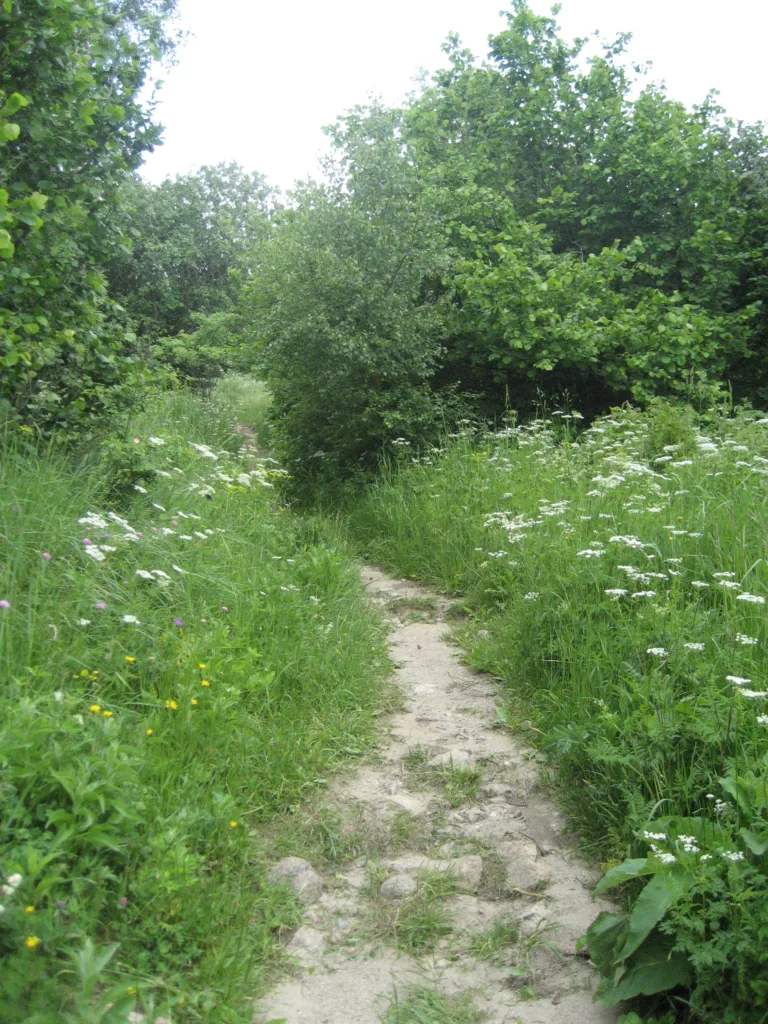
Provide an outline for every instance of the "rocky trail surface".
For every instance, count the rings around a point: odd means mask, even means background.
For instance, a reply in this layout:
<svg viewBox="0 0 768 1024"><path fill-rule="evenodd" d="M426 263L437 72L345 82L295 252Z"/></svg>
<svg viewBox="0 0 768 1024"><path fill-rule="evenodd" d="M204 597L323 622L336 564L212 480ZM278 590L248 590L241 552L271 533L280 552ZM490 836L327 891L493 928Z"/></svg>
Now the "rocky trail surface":
<svg viewBox="0 0 768 1024"><path fill-rule="evenodd" d="M617 1016L592 1001L595 973L575 944L598 912L610 906L589 896L597 875L579 859L562 835L563 816L539 789L537 765L531 751L498 726L493 680L462 665L446 636L450 603L407 581L394 580L372 566L363 568L363 579L369 594L392 619L391 654L397 666L394 681L403 694L403 709L392 715L376 761L334 780L323 803L367 838L365 856L329 867L291 856L274 865L271 877L294 888L305 907L304 922L286 945L296 967L257 1007L254 1022L284 1021L288 1024L376 1024L417 984L449 998L463 993L490 1024L611 1024Z"/></svg>

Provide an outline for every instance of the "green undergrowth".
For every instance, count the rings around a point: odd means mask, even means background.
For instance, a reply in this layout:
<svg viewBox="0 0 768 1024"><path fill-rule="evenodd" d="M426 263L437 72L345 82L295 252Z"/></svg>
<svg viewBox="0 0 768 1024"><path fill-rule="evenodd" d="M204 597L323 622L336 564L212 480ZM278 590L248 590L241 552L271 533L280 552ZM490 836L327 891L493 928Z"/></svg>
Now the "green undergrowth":
<svg viewBox="0 0 768 1024"><path fill-rule="evenodd" d="M604 975L600 993L608 1004L645 994L642 1013L687 1019L692 1007L697 1020L757 1024L768 1015L768 820L768 696L766 654L768 503L768 418L747 409L701 414L659 402L646 412L618 409L576 436L569 413L526 425L449 438L443 448L392 467L351 511L351 528L368 559L462 596L471 617L456 627L471 664L502 679L509 699L502 716L544 750L553 766L574 832L586 850L611 869L603 883L633 913L602 916L590 931L590 953Z"/></svg>
<svg viewBox="0 0 768 1024"><path fill-rule="evenodd" d="M0 1001L3 1023L124 1022L130 1010L160 1008L177 1023L250 1021L250 1002L279 958L278 936L299 921L299 910L286 891L267 885L261 830L325 783L330 772L369 750L388 665L383 628L363 601L358 569L332 523L294 515L280 503L281 469L270 460L240 457L240 438L231 430L239 410L219 392L210 402L182 392L162 397L120 437L77 459L8 429L4 438L0 500L0 866Z"/></svg>

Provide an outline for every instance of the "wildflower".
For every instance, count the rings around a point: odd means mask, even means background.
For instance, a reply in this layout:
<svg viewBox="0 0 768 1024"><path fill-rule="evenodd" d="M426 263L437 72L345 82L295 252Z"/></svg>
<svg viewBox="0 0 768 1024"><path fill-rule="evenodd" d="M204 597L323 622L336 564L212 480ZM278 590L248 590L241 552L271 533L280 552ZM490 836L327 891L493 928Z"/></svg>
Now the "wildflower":
<svg viewBox="0 0 768 1024"><path fill-rule="evenodd" d="M185 574L186 572L185 570L178 566L174 564L172 567L177 573L181 574Z"/></svg>
<svg viewBox="0 0 768 1024"><path fill-rule="evenodd" d="M79 618L81 619L78 619L76 624L81 627L86 627L90 624L90 620L83 618Z"/></svg>
<svg viewBox="0 0 768 1024"><path fill-rule="evenodd" d="M29 915L34 914L36 909L34 905L29 905L25 907L25 913Z"/></svg>
<svg viewBox="0 0 768 1024"><path fill-rule="evenodd" d="M709 584L703 581L695 580L691 582L691 586L701 589L708 588Z"/></svg>
<svg viewBox="0 0 768 1024"><path fill-rule="evenodd" d="M61 702L63 698L63 691L59 690L53 692L53 697L56 702Z"/></svg>
<svg viewBox="0 0 768 1024"><path fill-rule="evenodd" d="M664 648L660 647L654 647L647 649L647 653L651 655L656 656L662 657L667 656L668 652Z"/></svg>
<svg viewBox="0 0 768 1024"><path fill-rule="evenodd" d="M128 905L128 901L127 897L123 896L119 898L118 902L119 906L124 908Z"/></svg>
<svg viewBox="0 0 768 1024"><path fill-rule="evenodd" d="M743 861L745 858L744 853L740 851L723 851L720 856L732 862Z"/></svg>
<svg viewBox="0 0 768 1024"><path fill-rule="evenodd" d="M0 599L0 608L6 610L10 609L10 604L8 600L4 599Z"/></svg>
<svg viewBox="0 0 768 1024"><path fill-rule="evenodd" d="M125 661L130 664L132 664L136 662L136 660L135 656L125 656Z"/></svg>
<svg viewBox="0 0 768 1024"><path fill-rule="evenodd" d="M46 551L45 551L41 553L41 558L46 561L51 560L51 556L52 557L50 553Z"/></svg>
<svg viewBox="0 0 768 1024"><path fill-rule="evenodd" d="M718 584L728 589L741 589L741 584L735 581L729 580L720 580Z"/></svg>
<svg viewBox="0 0 768 1024"><path fill-rule="evenodd" d="M148 437L148 442L155 446L162 446L166 444L165 440L158 437Z"/></svg>
<svg viewBox="0 0 768 1024"><path fill-rule="evenodd" d="M730 572L717 572L712 574L713 578L720 579L730 579L735 578L736 573Z"/></svg>
<svg viewBox="0 0 768 1024"><path fill-rule="evenodd" d="M577 552L577 557L592 558L599 557L605 554L605 550L590 549L587 549Z"/></svg>
<svg viewBox="0 0 768 1024"><path fill-rule="evenodd" d="M198 701L196 698L192 698L191 700L191 704L192 706L196 706L198 705Z"/></svg>
<svg viewBox="0 0 768 1024"><path fill-rule="evenodd" d="M758 638L753 638L744 634L740 633L736 633L735 638L736 642L742 645L755 645L759 642Z"/></svg>
<svg viewBox="0 0 768 1024"><path fill-rule="evenodd" d="M653 840L658 841L667 839L666 833L655 833L647 831L643 831L643 838L649 840Z"/></svg>
<svg viewBox="0 0 768 1024"><path fill-rule="evenodd" d="M656 597L656 592L652 590L642 591L635 592L630 596L634 599L635 598Z"/></svg>
<svg viewBox="0 0 768 1024"><path fill-rule="evenodd" d="M207 667L205 663L199 663L198 667L200 670L204 670Z"/></svg>
<svg viewBox="0 0 768 1024"><path fill-rule="evenodd" d="M89 709L93 714L97 714L100 713L101 709L100 705L96 704L91 704L93 705L90 705Z"/></svg>
<svg viewBox="0 0 768 1024"><path fill-rule="evenodd" d="M729 675L725 677L727 681L731 682L737 686L743 686L750 683L751 679L744 677L740 677L736 675Z"/></svg>
<svg viewBox="0 0 768 1024"><path fill-rule="evenodd" d="M22 875L18 873L14 873L8 877L7 881L7 885L14 891L20 886L23 880Z"/></svg>
<svg viewBox="0 0 768 1024"><path fill-rule="evenodd" d="M703 854L700 859L701 863L712 859L712 855L710 854Z"/></svg>
<svg viewBox="0 0 768 1024"><path fill-rule="evenodd" d="M230 829L234 829L238 827L238 822L233 820L232 819L229 823Z"/></svg>
<svg viewBox="0 0 768 1024"><path fill-rule="evenodd" d="M102 712L103 717L107 719L111 718L113 716L113 712L109 710L106 710Z"/></svg>
<svg viewBox="0 0 768 1024"><path fill-rule="evenodd" d="M759 699L768 696L768 691L757 691L742 689L741 688L738 692L744 697L748 699Z"/></svg>
<svg viewBox="0 0 768 1024"><path fill-rule="evenodd" d="M201 686L205 688L210 687L210 682L207 680L202 680L201 682Z"/></svg>
<svg viewBox="0 0 768 1024"><path fill-rule="evenodd" d="M134 484L133 487L136 491L142 494L146 494L148 493L147 489L142 486L138 484Z"/></svg>
<svg viewBox="0 0 768 1024"><path fill-rule="evenodd" d="M180 628L181 628L185 625L184 624L183 620L177 617L176 616L173 620L174 624L175 625Z"/></svg>
<svg viewBox="0 0 768 1024"><path fill-rule="evenodd" d="M529 592L524 595L523 600L536 600L539 596L539 592Z"/></svg>
<svg viewBox="0 0 768 1024"><path fill-rule="evenodd" d="M621 588L611 588L604 591L606 595L617 598L628 594L628 590Z"/></svg>
<svg viewBox="0 0 768 1024"><path fill-rule="evenodd" d="M140 439L138 438L133 438L133 442L134 444L138 444L140 443Z"/></svg>
<svg viewBox="0 0 768 1024"><path fill-rule="evenodd" d="M685 643L683 645L684 648L694 651L703 651L705 648L705 644L693 642Z"/></svg>
<svg viewBox="0 0 768 1024"><path fill-rule="evenodd" d="M221 611L225 613L229 613L229 609L226 605L221 605ZM319 603L319 599L311 597L310 596L310 600L314 603Z"/></svg>
<svg viewBox="0 0 768 1024"><path fill-rule="evenodd" d="M146 731L146 736L148 737L152 735L153 735L153 730L152 728L148 728Z"/></svg>
<svg viewBox="0 0 768 1024"><path fill-rule="evenodd" d="M754 604L763 605L765 604L765 598L761 596L745 593L737 596L736 600L743 601Z"/></svg>
<svg viewBox="0 0 768 1024"><path fill-rule="evenodd" d="M122 623L129 624L139 625L140 623L137 617L129 614L124 614L121 619Z"/></svg>
<svg viewBox="0 0 768 1024"><path fill-rule="evenodd" d="M757 723L760 725L768 725L768 715L757 716Z"/></svg>
<svg viewBox="0 0 768 1024"><path fill-rule="evenodd" d="M668 865L676 862L676 858L673 854L665 852L656 853L659 859L663 864Z"/></svg>
<svg viewBox="0 0 768 1024"><path fill-rule="evenodd" d="M25 944L28 950L33 950L39 945L41 940L35 936L27 936L25 940Z"/></svg>
<svg viewBox="0 0 768 1024"><path fill-rule="evenodd" d="M135 572L136 575L144 579L153 580L152 573L146 570L141 569L137 569Z"/></svg>
<svg viewBox="0 0 768 1024"><path fill-rule="evenodd" d="M635 536L616 535L608 539L610 543L620 543L635 549L641 549L645 547L645 543Z"/></svg>
<svg viewBox="0 0 768 1024"><path fill-rule="evenodd" d="M166 700L165 705L166 709L172 710L174 711L178 709L178 704L175 700L171 699L172 700Z"/></svg>
<svg viewBox="0 0 768 1024"><path fill-rule="evenodd" d="M102 611L106 609L106 604L103 602L97 602L95 605L96 610Z"/></svg>

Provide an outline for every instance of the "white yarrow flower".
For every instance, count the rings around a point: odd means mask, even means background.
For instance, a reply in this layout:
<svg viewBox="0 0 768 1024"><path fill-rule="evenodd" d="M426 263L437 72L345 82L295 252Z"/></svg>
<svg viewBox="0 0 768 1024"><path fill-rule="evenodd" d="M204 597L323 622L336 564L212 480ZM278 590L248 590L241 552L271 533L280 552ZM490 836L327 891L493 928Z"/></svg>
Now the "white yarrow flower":
<svg viewBox="0 0 768 1024"><path fill-rule="evenodd" d="M661 647L653 647L647 649L647 653L653 656L664 657L668 654L667 650Z"/></svg>
<svg viewBox="0 0 768 1024"><path fill-rule="evenodd" d="M140 623L137 617L133 615L129 614L123 614L121 621L126 624L130 624L139 625Z"/></svg>

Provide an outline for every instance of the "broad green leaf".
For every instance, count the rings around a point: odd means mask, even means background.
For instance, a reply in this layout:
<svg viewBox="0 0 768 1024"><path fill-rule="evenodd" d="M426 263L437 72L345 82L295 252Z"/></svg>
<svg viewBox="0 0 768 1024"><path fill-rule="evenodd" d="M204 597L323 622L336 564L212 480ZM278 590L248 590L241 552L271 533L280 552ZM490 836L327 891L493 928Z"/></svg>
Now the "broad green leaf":
<svg viewBox="0 0 768 1024"><path fill-rule="evenodd" d="M586 934L587 945L591 959L602 972L616 962L618 950L625 944L628 929L628 921L627 916L601 912L598 916L590 925Z"/></svg>
<svg viewBox="0 0 768 1024"><path fill-rule="evenodd" d="M639 858L627 860L606 872L595 887L593 894L597 895L609 889L633 879L655 873L659 867L650 862L648 858Z"/></svg>
<svg viewBox="0 0 768 1024"><path fill-rule="evenodd" d="M758 835L754 832L742 827L739 832L751 852L758 856L763 855L768 849L768 836L762 835Z"/></svg>
<svg viewBox="0 0 768 1024"><path fill-rule="evenodd" d="M684 894L689 883L685 876L677 872L665 871L654 876L643 889L632 909L629 919L629 931L626 942L619 955L619 959L626 959L643 943L656 925Z"/></svg>
<svg viewBox="0 0 768 1024"><path fill-rule="evenodd" d="M615 985L611 1005L643 995L651 995L691 983L691 967L684 954L671 951L672 942L664 937L655 936L639 949L629 965Z"/></svg>

